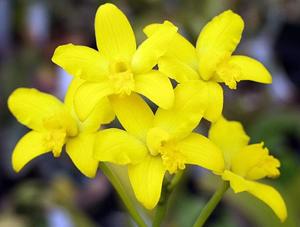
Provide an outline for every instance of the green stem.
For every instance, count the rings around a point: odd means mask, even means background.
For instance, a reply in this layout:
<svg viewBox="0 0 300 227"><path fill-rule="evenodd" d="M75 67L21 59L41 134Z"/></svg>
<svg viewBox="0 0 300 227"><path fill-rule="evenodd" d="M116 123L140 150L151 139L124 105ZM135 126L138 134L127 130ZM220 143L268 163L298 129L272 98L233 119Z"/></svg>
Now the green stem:
<svg viewBox="0 0 300 227"><path fill-rule="evenodd" d="M119 195L128 211L131 216L135 221L138 225L140 227L147 227L143 219L137 211L131 199L128 195L120 181L120 180L116 174L111 170L109 166L101 162L99 166L102 171L109 180Z"/></svg>
<svg viewBox="0 0 300 227"><path fill-rule="evenodd" d="M168 182L163 186L160 199L156 208L155 215L153 221L152 227L159 227L161 224L167 212L167 210L168 200L172 192L179 182L182 177L183 173L183 171L180 171L173 177L171 181Z"/></svg>
<svg viewBox="0 0 300 227"><path fill-rule="evenodd" d="M218 204L229 187L229 183L230 182L224 181L221 186L214 194L209 201L202 210L196 221L193 226L194 227L202 227L205 223L211 214Z"/></svg>

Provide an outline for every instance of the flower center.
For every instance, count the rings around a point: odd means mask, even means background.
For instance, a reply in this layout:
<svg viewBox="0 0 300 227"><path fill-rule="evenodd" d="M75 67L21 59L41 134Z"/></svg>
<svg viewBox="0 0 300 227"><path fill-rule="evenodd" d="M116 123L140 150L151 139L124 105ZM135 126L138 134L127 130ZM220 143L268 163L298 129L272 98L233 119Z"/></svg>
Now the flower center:
<svg viewBox="0 0 300 227"><path fill-rule="evenodd" d="M176 149L176 145L171 143L167 143L163 145L160 147L159 152L163 161L163 163L166 168L169 172L170 174L174 174L175 173L179 170L181 170L185 169L185 160L184 156L180 153L178 149Z"/></svg>
<svg viewBox="0 0 300 227"><path fill-rule="evenodd" d="M159 128L153 128L148 131L146 142L150 153L150 154L154 156L160 155L162 159L163 163L165 167L169 172L171 174L175 174L178 170L182 169L181 170L185 168L185 159L184 157L176 147L176 142L172 140L167 132Z"/></svg>
<svg viewBox="0 0 300 227"><path fill-rule="evenodd" d="M72 120L67 117L64 112L59 112L54 114L50 117L43 120L43 124L46 131L45 141L45 145L51 149L53 153L54 157L59 157L61 153L63 147L68 137L73 137L79 134L78 129L77 127L73 128L69 126L72 126L68 124L71 120L71 124L73 123Z"/></svg>
<svg viewBox="0 0 300 227"><path fill-rule="evenodd" d="M118 62L113 62L115 63L111 64L111 72L116 73L123 73L129 71L129 68L127 63L123 61L116 61Z"/></svg>
<svg viewBox="0 0 300 227"><path fill-rule="evenodd" d="M218 68L216 74L217 72L218 77L231 89L236 89L237 83L238 82L240 81L240 74L241 72L239 67L232 65L227 64L225 63Z"/></svg>
<svg viewBox="0 0 300 227"><path fill-rule="evenodd" d="M135 84L132 71L131 70L130 66L126 61L122 61L118 60L119 61L115 61L110 64L110 69L109 78L116 94L123 95L130 95L130 93L134 90L135 86Z"/></svg>
<svg viewBox="0 0 300 227"><path fill-rule="evenodd" d="M253 144L249 145L244 148L234 156L232 160L232 164L231 168L233 172L248 179L253 180L261 179L267 177L273 178L279 176L280 172L278 168L280 167L280 163L277 159L270 155L268 149L263 147L263 143L259 143L257 144Z"/></svg>
<svg viewBox="0 0 300 227"><path fill-rule="evenodd" d="M51 148L53 153L54 157L59 157L61 153L63 147L66 141L67 135L66 131L62 129L56 129L58 130L53 130L49 132L45 138L45 140L46 146Z"/></svg>
<svg viewBox="0 0 300 227"><path fill-rule="evenodd" d="M281 172L277 169L280 167L280 162L275 158L271 155L269 155L269 152L267 148L263 148L263 143L260 144L256 146L262 146L256 150L260 149L260 157L258 157L256 162L252 167L251 166L247 172L246 177L246 178L251 179L259 179L264 177L275 178L279 176Z"/></svg>

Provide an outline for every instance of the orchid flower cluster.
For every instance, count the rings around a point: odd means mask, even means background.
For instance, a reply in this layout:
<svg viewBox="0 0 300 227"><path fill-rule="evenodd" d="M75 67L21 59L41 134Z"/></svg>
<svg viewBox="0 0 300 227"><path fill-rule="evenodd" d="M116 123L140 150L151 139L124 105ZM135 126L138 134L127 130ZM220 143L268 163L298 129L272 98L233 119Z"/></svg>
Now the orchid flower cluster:
<svg viewBox="0 0 300 227"><path fill-rule="evenodd" d="M219 83L223 83L231 89L236 89L238 81L247 80L268 84L272 82L272 77L266 68L258 61L250 57L232 54L240 41L244 25L242 18L230 10L225 11L211 20L201 31L195 47L177 31L177 27L169 21L148 25L143 29L147 37L138 47L131 25L125 15L114 4L104 4L98 8L95 18L95 31L98 50L84 46L68 44L57 47L51 60L73 76L63 103L55 97L32 88L18 88L10 96L8 102L9 109L19 122L32 130L23 136L16 145L12 155L12 166L17 173L31 160L45 153L52 152L54 157L59 157L64 146L67 154L81 173L90 178L95 176L100 162L127 166L129 179L136 198L144 207L151 210L156 207L160 199L165 175L172 176L183 170L189 165L196 165L204 168L221 177L224 182L228 182L235 193L247 192L266 203L283 222L287 218L287 212L285 203L278 191L272 187L256 181L267 177L272 178L279 176L280 162L269 153L262 143L248 145L250 139L239 122L226 120L222 115L223 103L223 89ZM208 137L194 132L203 117L211 123ZM113 121L116 117L124 129L100 127ZM158 107L154 113L143 97L147 98ZM175 89L170 79L176 82Z"/></svg>

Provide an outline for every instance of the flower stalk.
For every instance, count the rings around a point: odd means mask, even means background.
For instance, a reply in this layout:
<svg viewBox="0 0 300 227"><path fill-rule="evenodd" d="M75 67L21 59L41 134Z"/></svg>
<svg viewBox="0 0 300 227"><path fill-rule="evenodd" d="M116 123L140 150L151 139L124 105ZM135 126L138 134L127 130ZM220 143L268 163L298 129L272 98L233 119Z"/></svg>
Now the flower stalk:
<svg viewBox="0 0 300 227"><path fill-rule="evenodd" d="M183 175L184 171L180 171L169 181L164 185L161 195L160 200L158 203L153 221L152 227L159 227L161 224L167 212L168 205L168 201L171 194L180 181Z"/></svg>
<svg viewBox="0 0 300 227"><path fill-rule="evenodd" d="M218 204L221 200L224 194L227 190L229 187L229 182L227 181L223 181L221 187L220 186L202 210L196 221L193 226L194 227L202 227L205 223Z"/></svg>
<svg viewBox="0 0 300 227"><path fill-rule="evenodd" d="M128 211L131 216L136 223L139 227L147 227L143 219L136 209L136 208L133 203L133 202L128 195L121 183L118 177L109 167L109 166L102 162L102 163L99 164L100 169L109 180L119 195L124 204Z"/></svg>

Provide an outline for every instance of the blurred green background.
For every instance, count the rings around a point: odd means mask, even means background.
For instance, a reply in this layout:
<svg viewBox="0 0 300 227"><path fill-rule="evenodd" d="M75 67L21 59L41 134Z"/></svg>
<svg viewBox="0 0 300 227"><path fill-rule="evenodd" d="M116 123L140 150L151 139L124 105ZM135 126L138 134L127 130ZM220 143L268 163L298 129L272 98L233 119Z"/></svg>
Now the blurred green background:
<svg viewBox="0 0 300 227"><path fill-rule="evenodd" d="M11 165L11 153L17 141L28 130L16 121L7 109L6 101L10 93L18 87L34 87L62 98L69 82L72 78L50 61L51 57L56 46L70 42L95 48L94 27L94 16L98 6L108 1L86 0L0 0L0 165L0 227L47 226L53 227L126 226L134 226L110 184L100 172L95 179L90 180L80 174L65 154L57 160L50 154L38 158L32 162L19 174L13 173ZM272 153L281 160L281 176L275 180L265 181L278 189L286 200L289 214L287 221L282 225L267 206L249 195L243 193L236 195L230 190L206 225L210 227L275 227L279 226L294 227L300 226L300 94L300 0L143 0L121 0L112 2L124 11L129 18L140 43L145 37L141 30L147 24L168 19L175 23L189 40L194 43L203 25L216 15L226 9L232 9L243 17L246 26L237 53L254 57L264 63L273 75L273 84L268 86L256 83L246 82L239 83L237 92L224 87L225 95L224 115L229 119L242 121L246 130L251 136L251 142L263 141ZM201 168L189 167L181 183L172 196L167 217L164 226L177 227L191 226L202 207L212 194L220 180ZM198 129L206 135L208 123L203 121Z"/></svg>

